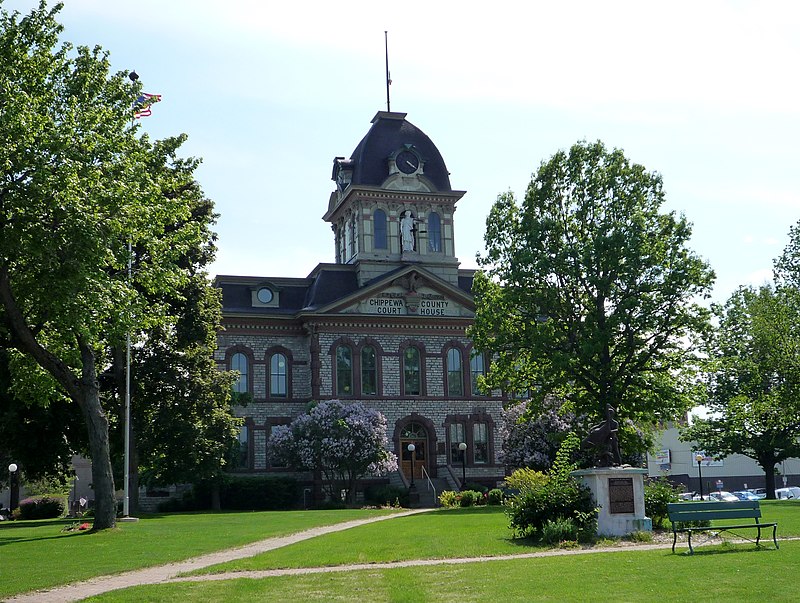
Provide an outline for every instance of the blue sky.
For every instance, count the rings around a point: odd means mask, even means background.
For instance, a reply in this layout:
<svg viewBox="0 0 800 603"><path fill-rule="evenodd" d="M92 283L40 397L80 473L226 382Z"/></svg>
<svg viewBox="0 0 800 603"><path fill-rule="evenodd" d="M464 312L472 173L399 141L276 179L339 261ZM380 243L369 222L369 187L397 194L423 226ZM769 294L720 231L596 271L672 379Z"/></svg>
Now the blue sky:
<svg viewBox="0 0 800 603"><path fill-rule="evenodd" d="M739 284L760 284L769 278L772 261L786 245L789 228L800 219L798 144L800 137L800 6L792 2L496 2L307 2L164 0L66 0L60 19L65 26L64 40L107 48L114 70L137 70L147 92L164 95L141 125L152 137L188 133L185 154L204 158L197 177L219 213L219 252L211 273L304 277L319 261L333 262L333 234L321 218L334 185L330 178L333 157L350 155L378 110L385 110L384 31L389 30L392 111L402 111L438 145L450 171L453 187L467 191L455 214L456 252L464 267L476 267L475 255L482 250L485 219L498 194L512 189L520 198L539 163L583 138L623 149L629 159L663 175L668 209L684 213L694 225L692 246L718 273L714 298L722 302ZM2 8L27 12L39 0L5 0Z"/></svg>

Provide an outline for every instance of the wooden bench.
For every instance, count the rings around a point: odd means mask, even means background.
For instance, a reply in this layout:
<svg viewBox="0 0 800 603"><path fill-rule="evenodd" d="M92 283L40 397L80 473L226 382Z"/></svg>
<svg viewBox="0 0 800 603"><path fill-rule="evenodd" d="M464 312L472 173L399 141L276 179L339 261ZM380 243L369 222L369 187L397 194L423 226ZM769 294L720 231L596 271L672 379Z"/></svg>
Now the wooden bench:
<svg viewBox="0 0 800 603"><path fill-rule="evenodd" d="M776 549L779 548L776 537L777 522L760 523L761 512L758 501L720 502L705 502L690 502L668 503L668 516L672 525L673 535L672 553L674 553L678 532L684 532L688 534L689 553L693 554L691 537L694 532L703 532L714 531L719 532L745 528L756 528L758 532L755 543L759 544L762 528L773 527L773 539ZM718 520L737 520L740 519L752 519L753 523L744 523L717 525L709 525L705 527L700 527L679 525L688 522L712 522Z"/></svg>

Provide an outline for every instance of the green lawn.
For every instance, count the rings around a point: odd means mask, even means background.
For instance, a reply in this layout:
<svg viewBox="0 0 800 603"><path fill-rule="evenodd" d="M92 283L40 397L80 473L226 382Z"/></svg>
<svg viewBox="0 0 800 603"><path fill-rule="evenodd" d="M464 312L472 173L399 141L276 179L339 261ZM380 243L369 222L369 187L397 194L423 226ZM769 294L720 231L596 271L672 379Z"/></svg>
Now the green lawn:
<svg viewBox="0 0 800 603"><path fill-rule="evenodd" d="M0 522L0 598L13 594L81 580L96 576L167 563L214 551L240 546L266 538L298 532L312 527L332 524L392 512L380 510L333 510L327 511L209 513L158 515L144 518L135 523L120 523L118 529L95 533L78 532L62 533L62 528L74 522L67 520Z"/></svg>
<svg viewBox="0 0 800 603"><path fill-rule="evenodd" d="M232 571L325 566L361 563L396 561L412 559L429 559L507 555L543 550L528 541L512 540L507 517L501 507L478 507L461 509L442 509L423 514L398 518L380 524L368 525L325 536L323 545L320 538L312 539L252 557L222 564L201 570L196 573L214 573Z"/></svg>
<svg viewBox="0 0 800 603"><path fill-rule="evenodd" d="M752 544L700 548L695 556L672 555L668 549L652 551L632 550L584 555L407 568L377 568L367 571L142 587L112 593L98 600L238 600L269 597L275 600L470 601L497 597L507 600L573 600L604 596L613 600L671 599L685 599L688 593L713 593L713 598L739 600L758 593L770 600L797 599L796 567L800 566L800 543L785 542L774 552L769 538L759 551ZM177 514L154 517L99 534L63 534L59 531L66 521L0 523L0 551L4 552L0 566L0 597L101 575L178 560L312 527L373 515L378 511L351 510L268 513ZM510 540L506 517L500 508L443 510L381 522L323 536L224 566L242 569L319 566L404 560L501 555L540 550L529 543ZM763 502L764 521L779 521L778 537L800 536L800 502Z"/></svg>
<svg viewBox="0 0 800 603"><path fill-rule="evenodd" d="M157 602L162 601L263 601L299 602L303 601L436 602L467 603L471 602L590 601L637 601L682 602L694 599L720 601L797 601L800 593L796 577L800 559L800 542L782 542L780 550L747 548L700 550L693 556L671 554L669 550L639 551L625 548L619 552L431 566L330 573L139 587L113 592L87 601Z"/></svg>
<svg viewBox="0 0 800 603"><path fill-rule="evenodd" d="M501 507L481 507L464 509L442 509L429 513L393 519L390 523L373 524L324 536L324 547L317 538L255 556L206 568L194 573L214 573L233 571L324 566L419 559L492 556L530 552L542 549L527 541L512 540L507 518ZM800 536L800 502L782 501L767 501L762 504L763 522L778 521L778 537ZM771 529L763 531L762 538L771 543ZM754 530L739 530L745 537L755 537Z"/></svg>

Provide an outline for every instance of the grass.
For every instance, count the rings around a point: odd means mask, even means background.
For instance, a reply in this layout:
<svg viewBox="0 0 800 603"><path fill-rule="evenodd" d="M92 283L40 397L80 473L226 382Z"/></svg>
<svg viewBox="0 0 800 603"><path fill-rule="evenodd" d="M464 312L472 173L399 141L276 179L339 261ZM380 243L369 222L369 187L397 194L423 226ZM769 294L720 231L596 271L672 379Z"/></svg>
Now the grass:
<svg viewBox="0 0 800 603"><path fill-rule="evenodd" d="M194 574L203 574L238 571L331 566L358 563L376 563L414 559L432 559L507 555L544 549L527 540L512 540L506 516L501 507L478 507L463 509L442 509L434 512L394 519L389 523L373 524L325 536L325 545L321 547L319 539L307 540L288 547L274 550L249 558L234 561L199 570ZM778 521L778 536L800 536L800 503L767 501L762 505L763 521ZM764 541L771 542L771 529L762 533ZM755 537L754 530L741 530L742 535Z"/></svg>
<svg viewBox="0 0 800 603"><path fill-rule="evenodd" d="M101 602L212 601L217 600L231 602L261 600L289 602L299 601L442 602L465 603L483 601L521 602L538 601L585 601L589 600L683 602L696 596L716 600L741 601L757 598L773 601L797 601L796 569L800 563L800 542L782 542L780 550L747 548L735 550L699 551L693 556L671 554L669 549L649 551L622 549L618 552L430 566L386 569L379 568L348 572L173 584L130 588L87 600Z"/></svg>
<svg viewBox="0 0 800 603"><path fill-rule="evenodd" d="M71 524L73 520L53 520L6 522L0 523L0 598L18 593L86 579L96 576L163 564L214 551L240 546L266 538L298 532L313 527L327 525L392 512L373 510L332 510L328 511L209 513L158 515L146 517L135 523L120 523L117 529L94 533L80 532L62 533L60 529Z"/></svg>
<svg viewBox="0 0 800 603"><path fill-rule="evenodd" d="M649 551L626 548L607 553L404 568L381 568L359 571L137 587L99 597L97 601L240 600L259 598L286 601L347 601L361 598L372 601L470 601L500 599L508 601L609 599L627 601L657 599L664 601L684 600L688 593L713 593L714 599L743 599L759 592L771 600L796 600L796 568L800 563L800 542L783 542L776 552L769 539L760 550L749 544L700 547L694 556L671 554L669 548ZM6 545L0 570L0 598L17 592L184 558L306 528L365 515L364 511L316 511L304 513L246 513L179 515L151 518L104 534L62 535L58 531L65 522L0 524L0 544ZM316 538L225 566L244 568L300 567L509 554L539 550L530 543L511 540L505 515L497 508L445 510L390 520ZM800 502L762 502L764 521L779 521L779 537L800 536Z"/></svg>
<svg viewBox="0 0 800 603"><path fill-rule="evenodd" d="M397 518L388 523L368 525L326 536L322 547L320 539L311 539L255 556L209 567L194 573L209 573L286 568L332 566L359 563L377 563L415 559L435 559L519 554L543 549L526 540L513 540L508 525L508 518L501 507L473 507L461 509L442 509L423 514Z"/></svg>

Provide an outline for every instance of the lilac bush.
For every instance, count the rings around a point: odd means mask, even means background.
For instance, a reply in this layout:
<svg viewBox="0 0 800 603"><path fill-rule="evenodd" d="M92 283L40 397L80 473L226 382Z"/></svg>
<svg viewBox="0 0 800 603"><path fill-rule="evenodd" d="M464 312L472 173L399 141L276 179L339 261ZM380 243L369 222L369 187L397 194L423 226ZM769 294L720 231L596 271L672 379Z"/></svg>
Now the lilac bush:
<svg viewBox="0 0 800 603"><path fill-rule="evenodd" d="M547 471L551 466L562 441L571 430L575 428L575 415L569 412L563 412L559 401L554 398L546 398L540 415L535 417L529 416L527 402L520 401L511 405L502 412L501 434L503 441L500 459L509 470L526 467L539 471Z"/></svg>
<svg viewBox="0 0 800 603"><path fill-rule="evenodd" d="M360 403L346 403L339 400L331 400L320 403L307 413L296 418L289 426L275 427L268 442L268 453L273 459L297 470L320 471L324 479L324 486L331 500L339 500L339 490L346 490L348 503L355 502L355 482L362 477L372 475L378 476L397 469L397 457L388 451L387 420L381 413Z"/></svg>

